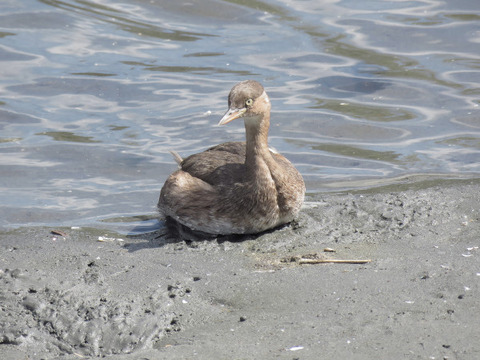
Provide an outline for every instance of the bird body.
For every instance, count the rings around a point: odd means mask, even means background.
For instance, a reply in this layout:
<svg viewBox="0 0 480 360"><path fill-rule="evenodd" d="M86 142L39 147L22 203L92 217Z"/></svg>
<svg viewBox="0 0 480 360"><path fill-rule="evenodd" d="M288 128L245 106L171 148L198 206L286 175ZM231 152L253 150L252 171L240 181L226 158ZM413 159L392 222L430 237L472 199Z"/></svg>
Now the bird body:
<svg viewBox="0 0 480 360"><path fill-rule="evenodd" d="M299 211L304 199L305 187L303 179L293 165L285 157L268 149L268 132L270 116L270 102L261 84L255 81L248 80L233 86L229 96L229 109L219 124L223 125L237 118L244 118L246 133L246 142L227 142L180 160L180 168L168 177L162 189L158 204L160 212L193 230L213 234L248 234L261 232L292 221Z"/></svg>

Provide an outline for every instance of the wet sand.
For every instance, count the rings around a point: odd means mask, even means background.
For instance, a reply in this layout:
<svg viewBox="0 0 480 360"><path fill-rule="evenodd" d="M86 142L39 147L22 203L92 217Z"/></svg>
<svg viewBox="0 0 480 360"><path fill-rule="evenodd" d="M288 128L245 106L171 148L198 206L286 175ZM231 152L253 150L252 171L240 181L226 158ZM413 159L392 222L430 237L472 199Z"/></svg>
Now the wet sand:
<svg viewBox="0 0 480 360"><path fill-rule="evenodd" d="M480 359L480 180L470 180L404 190L377 189L355 194L324 194L309 196L296 224L253 238L227 238L205 241L185 242L157 234L121 238L98 229L56 229L67 234L53 234L46 228L22 229L2 234L0 254L0 354L2 359L76 359L99 356L118 359L371 359ZM372 260L364 264L300 264L300 258Z"/></svg>

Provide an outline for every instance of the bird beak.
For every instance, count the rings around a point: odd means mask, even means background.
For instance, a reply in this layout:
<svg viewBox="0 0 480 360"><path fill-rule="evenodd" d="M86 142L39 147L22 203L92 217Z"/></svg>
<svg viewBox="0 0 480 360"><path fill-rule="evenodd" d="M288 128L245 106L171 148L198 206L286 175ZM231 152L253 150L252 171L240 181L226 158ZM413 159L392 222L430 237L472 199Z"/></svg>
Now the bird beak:
<svg viewBox="0 0 480 360"><path fill-rule="evenodd" d="M229 109L225 114L218 124L219 125L224 125L230 122L243 116L247 109L246 108L243 108L239 109Z"/></svg>

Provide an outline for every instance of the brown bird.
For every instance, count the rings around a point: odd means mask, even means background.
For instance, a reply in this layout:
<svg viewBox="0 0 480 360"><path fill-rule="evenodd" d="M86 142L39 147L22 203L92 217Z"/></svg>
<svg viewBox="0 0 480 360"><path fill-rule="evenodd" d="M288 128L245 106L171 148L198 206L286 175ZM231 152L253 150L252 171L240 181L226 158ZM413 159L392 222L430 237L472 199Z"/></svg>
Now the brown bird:
<svg viewBox="0 0 480 360"><path fill-rule="evenodd" d="M158 207L162 214L193 230L213 234L247 234L258 233L291 222L299 212L304 199L305 185L302 177L293 165L283 156L269 149L268 144L268 133L270 121L270 101L262 85L252 79L236 84L230 92L228 99L229 109L218 124L222 125L243 117L246 131L246 142L229 142L218 145L200 153L192 155L182 160L181 156L175 155L180 168L169 176L161 190Z"/></svg>

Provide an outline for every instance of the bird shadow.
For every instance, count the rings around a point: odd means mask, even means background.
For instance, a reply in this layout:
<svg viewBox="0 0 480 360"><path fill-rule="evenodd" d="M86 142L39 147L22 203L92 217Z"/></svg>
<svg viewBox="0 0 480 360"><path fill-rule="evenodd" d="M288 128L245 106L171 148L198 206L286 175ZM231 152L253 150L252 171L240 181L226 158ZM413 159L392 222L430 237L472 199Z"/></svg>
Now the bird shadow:
<svg viewBox="0 0 480 360"><path fill-rule="evenodd" d="M130 252L134 252L147 249L160 248L169 244L182 243L190 247L198 247L199 243L207 241L214 242L221 244L225 242L241 242L249 240L254 240L261 236L281 229L291 224L284 224L274 228L255 234L242 234L216 235L193 230L183 225L168 216L163 222L160 222L160 227L153 231L138 234L133 228L132 231L133 235L127 235L126 238L134 241L128 242L122 246Z"/></svg>

